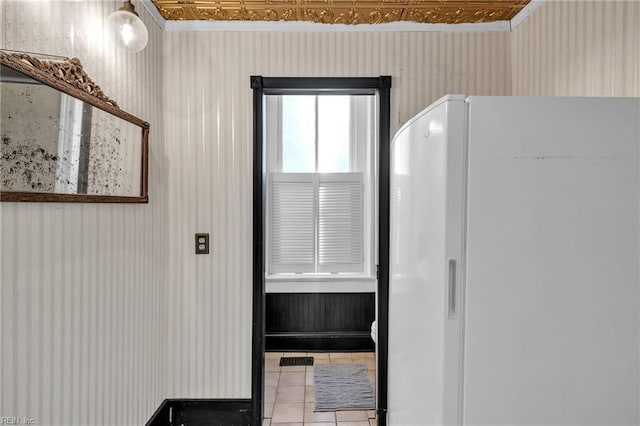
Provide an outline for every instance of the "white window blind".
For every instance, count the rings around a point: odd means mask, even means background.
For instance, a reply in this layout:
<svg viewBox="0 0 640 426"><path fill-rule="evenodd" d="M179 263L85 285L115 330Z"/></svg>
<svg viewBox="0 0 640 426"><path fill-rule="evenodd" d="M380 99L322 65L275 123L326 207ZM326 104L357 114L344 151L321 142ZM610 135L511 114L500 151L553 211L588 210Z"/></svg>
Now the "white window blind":
<svg viewBox="0 0 640 426"><path fill-rule="evenodd" d="M318 272L362 272L363 253L362 216L362 173L336 173L319 175L318 190Z"/></svg>
<svg viewBox="0 0 640 426"><path fill-rule="evenodd" d="M305 273L309 272L332 273L344 272L363 273L363 173L270 173L269 178L269 206L271 218L269 229L269 273Z"/></svg>
<svg viewBox="0 0 640 426"><path fill-rule="evenodd" d="M270 273L294 272L298 273L309 272L315 272L316 254L315 222L316 218L315 209L316 201L314 183L314 174L300 173L271 173L270 178L270 215L271 219L269 233Z"/></svg>

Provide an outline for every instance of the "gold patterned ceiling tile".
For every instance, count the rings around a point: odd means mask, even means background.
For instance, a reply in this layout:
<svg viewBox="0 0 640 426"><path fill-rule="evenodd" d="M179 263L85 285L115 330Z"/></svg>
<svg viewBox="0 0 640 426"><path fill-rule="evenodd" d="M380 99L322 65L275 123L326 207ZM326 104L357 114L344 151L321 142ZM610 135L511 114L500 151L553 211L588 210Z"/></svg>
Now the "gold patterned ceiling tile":
<svg viewBox="0 0 640 426"><path fill-rule="evenodd" d="M153 0L154 4L164 18L168 20L271 21L300 21L335 24L374 24L404 21L424 23L452 24L491 22L511 19L531 1L529 0L343 0Z"/></svg>

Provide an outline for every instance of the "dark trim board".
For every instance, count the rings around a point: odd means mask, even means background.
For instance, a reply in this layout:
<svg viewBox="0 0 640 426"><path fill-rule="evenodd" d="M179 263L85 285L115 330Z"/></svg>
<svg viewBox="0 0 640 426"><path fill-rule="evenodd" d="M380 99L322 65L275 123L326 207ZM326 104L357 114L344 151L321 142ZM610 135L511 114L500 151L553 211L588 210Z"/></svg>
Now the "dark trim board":
<svg viewBox="0 0 640 426"><path fill-rule="evenodd" d="M240 426L251 425L252 413L252 401L248 399L165 399L152 417L146 424L146 426Z"/></svg>
<svg viewBox="0 0 640 426"><path fill-rule="evenodd" d="M340 91L359 92L372 94L380 88L391 88L391 76L346 78L324 77L272 77L252 76L251 79L252 88L257 88L258 86L268 94L283 94L319 92L331 92Z"/></svg>
<svg viewBox="0 0 640 426"><path fill-rule="evenodd" d="M372 351L374 347L370 334L371 325L375 318L375 293L266 293L265 298L265 347L267 351L298 351L302 352L317 351Z"/></svg>
<svg viewBox="0 0 640 426"><path fill-rule="evenodd" d="M379 140L379 162L378 166L379 180L378 281L377 304L378 311L377 396L378 426L386 426L387 397L388 321L389 246L389 229L390 133L390 90L392 81L391 76L383 76L367 78L300 78L250 76L250 83L253 90L253 308L252 331L252 424L261 425L263 400L265 333L265 290L264 279L265 267L264 232L265 202L264 198L265 170L263 127L263 94L271 94L345 91L357 94L377 94L379 109L378 131Z"/></svg>
<svg viewBox="0 0 640 426"><path fill-rule="evenodd" d="M263 128L263 78L259 76L251 76L250 80L253 91L253 223L253 264L252 341L252 369L251 373L252 391L253 423L257 425L262 424L263 400L265 334L264 319L264 304L265 292L264 273L265 269L264 248L264 202L265 168Z"/></svg>
<svg viewBox="0 0 640 426"><path fill-rule="evenodd" d="M291 351L298 352L374 352L375 346L369 333L365 332L308 332L306 333L267 333L265 341L266 351L279 352Z"/></svg>
<svg viewBox="0 0 640 426"><path fill-rule="evenodd" d="M389 75L387 84L378 91L379 99L379 194L378 225L379 229L378 238L378 279L377 296L378 300L377 329L377 398L378 426L386 426L388 379L388 324L389 298L390 218L390 170L391 166L390 99L391 78Z"/></svg>

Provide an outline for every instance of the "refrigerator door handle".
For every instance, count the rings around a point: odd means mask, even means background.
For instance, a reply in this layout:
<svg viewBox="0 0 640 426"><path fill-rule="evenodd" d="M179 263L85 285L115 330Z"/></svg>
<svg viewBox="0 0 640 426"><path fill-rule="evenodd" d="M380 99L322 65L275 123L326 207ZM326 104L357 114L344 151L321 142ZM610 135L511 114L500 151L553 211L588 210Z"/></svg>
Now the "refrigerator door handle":
<svg viewBox="0 0 640 426"><path fill-rule="evenodd" d="M457 268L456 269L457 261L454 259L449 259L448 262L448 319L455 319L457 315L457 305L456 301L457 297L456 276Z"/></svg>

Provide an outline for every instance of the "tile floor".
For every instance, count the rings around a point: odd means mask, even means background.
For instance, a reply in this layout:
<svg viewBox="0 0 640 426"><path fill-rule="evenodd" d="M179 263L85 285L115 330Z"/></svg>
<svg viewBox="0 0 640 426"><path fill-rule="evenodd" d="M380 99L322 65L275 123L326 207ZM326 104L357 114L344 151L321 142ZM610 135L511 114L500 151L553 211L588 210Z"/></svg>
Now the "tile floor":
<svg viewBox="0 0 640 426"><path fill-rule="evenodd" d="M366 365L370 379L375 387L375 354L366 352L356 353L294 353L266 352L265 357L265 409L263 426L362 426L376 426L375 410L355 411L314 412L315 401L314 397L313 376L314 366L279 366L280 357L314 356L314 364L323 363L360 363Z"/></svg>

